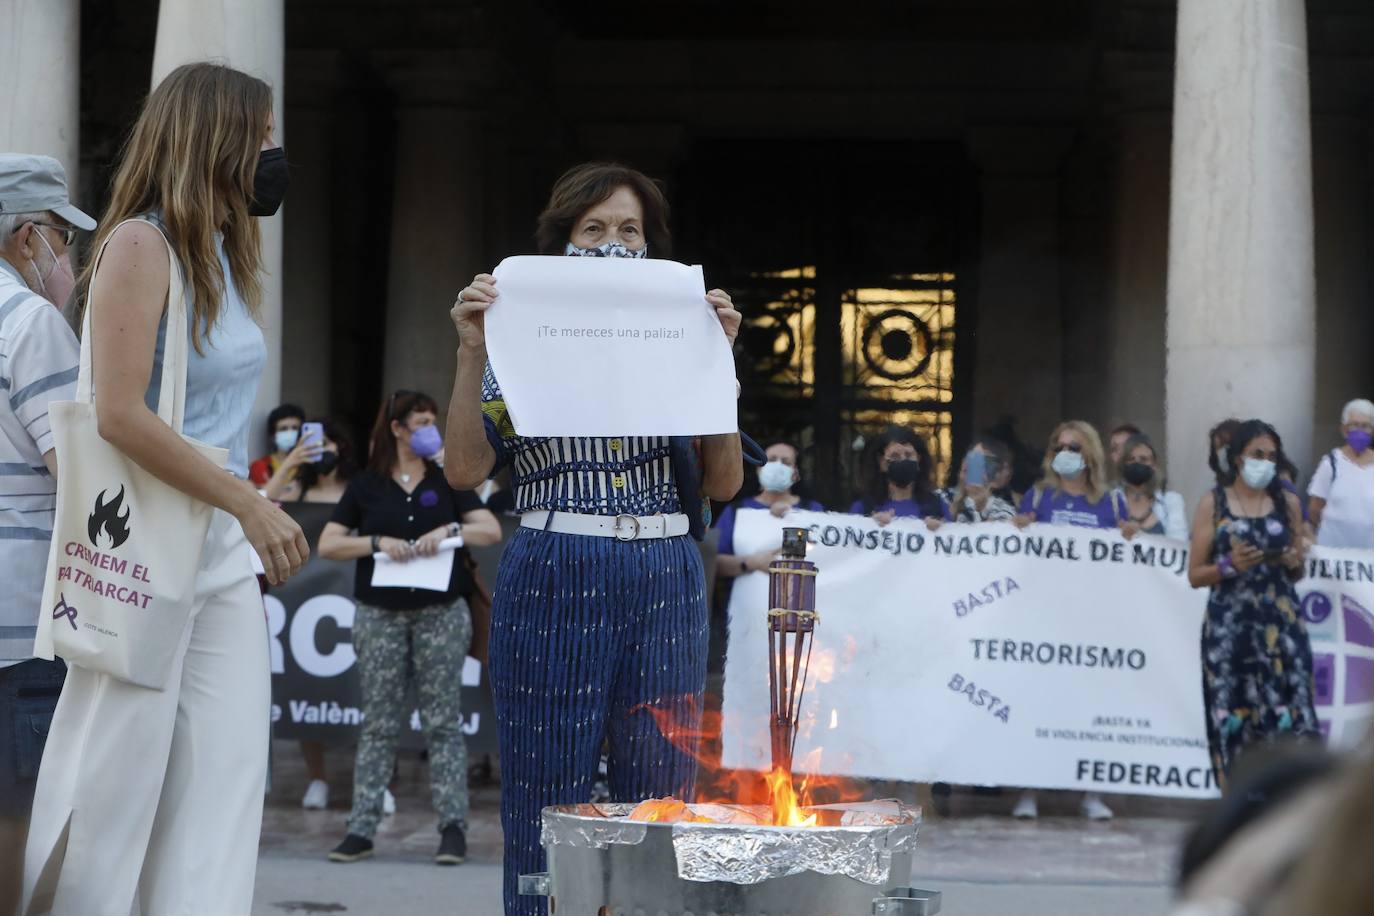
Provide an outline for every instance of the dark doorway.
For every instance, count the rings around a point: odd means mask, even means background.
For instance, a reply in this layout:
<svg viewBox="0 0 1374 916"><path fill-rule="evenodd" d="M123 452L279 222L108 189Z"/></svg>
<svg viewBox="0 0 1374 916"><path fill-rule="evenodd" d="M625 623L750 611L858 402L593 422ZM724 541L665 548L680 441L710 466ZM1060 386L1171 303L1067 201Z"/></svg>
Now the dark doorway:
<svg viewBox="0 0 1374 916"><path fill-rule="evenodd" d="M831 509L847 509L869 464L866 445L890 422L915 427L928 438L942 480L956 443L966 442L969 386L961 380L971 352L972 302L965 276L974 234L966 215L975 212L969 169L962 149L955 144L784 140L745 142L725 140L697 142L682 169L673 196L678 202L679 260L705 264L708 283L730 290L745 316L737 363L742 386L741 427L761 442L783 439L799 444L809 492Z"/></svg>

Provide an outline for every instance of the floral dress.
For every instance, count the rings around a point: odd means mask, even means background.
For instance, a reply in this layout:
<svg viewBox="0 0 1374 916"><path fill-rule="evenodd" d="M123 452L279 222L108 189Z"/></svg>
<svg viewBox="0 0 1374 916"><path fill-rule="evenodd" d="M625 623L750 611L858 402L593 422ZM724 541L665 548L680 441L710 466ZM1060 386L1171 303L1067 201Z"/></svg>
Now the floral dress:
<svg viewBox="0 0 1374 916"><path fill-rule="evenodd" d="M1211 588L1202 634L1203 687L1209 747L1218 784L1224 788L1227 774L1247 745L1282 737L1319 737L1319 727L1313 704L1313 659L1295 588L1281 563L1264 562ZM1231 510L1224 489L1218 488L1215 493L1213 557L1225 555L1244 542L1268 554L1284 551L1294 540L1283 503L1263 517L1236 516Z"/></svg>

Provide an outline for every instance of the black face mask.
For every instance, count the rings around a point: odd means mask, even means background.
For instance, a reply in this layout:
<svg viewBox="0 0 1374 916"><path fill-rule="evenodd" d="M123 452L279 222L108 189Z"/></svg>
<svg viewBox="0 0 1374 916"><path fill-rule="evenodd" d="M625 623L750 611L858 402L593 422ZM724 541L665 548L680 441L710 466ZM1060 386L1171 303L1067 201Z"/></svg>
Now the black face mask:
<svg viewBox="0 0 1374 916"><path fill-rule="evenodd" d="M269 217L276 214L284 198L289 182L289 168L282 148L278 147L260 151L254 177L253 192L249 204L249 215L256 217Z"/></svg>
<svg viewBox="0 0 1374 916"><path fill-rule="evenodd" d="M1122 469L1122 475L1125 482L1133 486L1142 486L1149 482L1154 476L1154 469L1148 465L1141 463L1128 463Z"/></svg>
<svg viewBox="0 0 1374 916"><path fill-rule="evenodd" d="M320 477L326 476L332 473L337 467L339 463L339 454L329 451L324 451L315 463L315 467L317 472Z"/></svg>
<svg viewBox="0 0 1374 916"><path fill-rule="evenodd" d="M919 471L919 462L912 459L907 459L889 462L887 474L889 481L896 486L903 487L911 485L916 481Z"/></svg>

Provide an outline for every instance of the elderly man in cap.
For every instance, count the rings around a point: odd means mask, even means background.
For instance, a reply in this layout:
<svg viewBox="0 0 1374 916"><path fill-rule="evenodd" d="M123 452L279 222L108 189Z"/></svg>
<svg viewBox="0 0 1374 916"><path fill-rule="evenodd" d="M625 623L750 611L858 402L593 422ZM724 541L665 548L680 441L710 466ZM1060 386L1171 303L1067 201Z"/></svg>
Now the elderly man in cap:
<svg viewBox="0 0 1374 916"><path fill-rule="evenodd" d="M4 574L0 593L0 913L8 913L18 901L9 897L19 885L18 864L22 860L23 824L31 805L43 744L65 676L64 663L31 658L56 501L56 464L48 416L51 401L73 400L79 360L79 342L59 311L76 285L68 254L76 229L93 230L96 221L69 203L65 173L58 161L47 156L0 154L0 569Z"/></svg>

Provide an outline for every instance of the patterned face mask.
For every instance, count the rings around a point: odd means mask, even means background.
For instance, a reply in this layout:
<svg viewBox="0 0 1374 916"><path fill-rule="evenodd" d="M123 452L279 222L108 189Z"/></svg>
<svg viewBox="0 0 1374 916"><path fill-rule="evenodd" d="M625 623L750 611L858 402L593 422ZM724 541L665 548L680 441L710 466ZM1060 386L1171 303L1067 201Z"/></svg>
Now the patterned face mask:
<svg viewBox="0 0 1374 916"><path fill-rule="evenodd" d="M626 258L639 259L645 258L647 254L647 245L642 249L635 251L630 250L621 242L613 241L591 249L580 248L570 242L566 245L565 254L569 256Z"/></svg>

